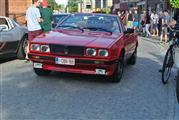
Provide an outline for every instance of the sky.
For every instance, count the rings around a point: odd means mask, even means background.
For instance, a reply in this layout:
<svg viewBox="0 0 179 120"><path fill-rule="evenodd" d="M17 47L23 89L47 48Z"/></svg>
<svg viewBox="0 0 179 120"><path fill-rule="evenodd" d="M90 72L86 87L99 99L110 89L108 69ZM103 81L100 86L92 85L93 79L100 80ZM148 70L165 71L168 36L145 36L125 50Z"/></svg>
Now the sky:
<svg viewBox="0 0 179 120"><path fill-rule="evenodd" d="M55 0L57 4L64 4L66 7L68 0Z"/></svg>

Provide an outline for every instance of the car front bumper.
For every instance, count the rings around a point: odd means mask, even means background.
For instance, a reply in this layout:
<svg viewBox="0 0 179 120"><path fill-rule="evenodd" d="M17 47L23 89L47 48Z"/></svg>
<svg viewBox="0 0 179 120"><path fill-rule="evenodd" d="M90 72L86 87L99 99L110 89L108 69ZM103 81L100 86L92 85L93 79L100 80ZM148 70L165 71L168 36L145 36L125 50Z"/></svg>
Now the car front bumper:
<svg viewBox="0 0 179 120"><path fill-rule="evenodd" d="M86 74L102 75L111 76L114 72L116 68L117 62L119 60L113 60L95 59L90 59L89 61L89 58L69 57L75 59L75 65L64 65L58 64L55 62L55 58L58 56L47 55L33 54L28 54L29 60L31 61L35 64L40 64L40 66L36 67L38 66L34 65L34 68L38 68L46 70L56 71L63 72L73 73Z"/></svg>

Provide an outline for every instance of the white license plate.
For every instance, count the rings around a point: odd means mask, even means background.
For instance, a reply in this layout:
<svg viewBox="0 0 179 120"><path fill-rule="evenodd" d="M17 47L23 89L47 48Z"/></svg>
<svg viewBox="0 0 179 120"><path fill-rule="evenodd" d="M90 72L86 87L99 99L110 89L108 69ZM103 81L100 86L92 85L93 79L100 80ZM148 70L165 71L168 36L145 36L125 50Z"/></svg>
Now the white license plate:
<svg viewBox="0 0 179 120"><path fill-rule="evenodd" d="M42 68L42 63L33 63L34 68Z"/></svg>
<svg viewBox="0 0 179 120"><path fill-rule="evenodd" d="M56 59L55 57L55 62L56 64L69 65L75 65L75 59L71 58L61 58L57 57Z"/></svg>

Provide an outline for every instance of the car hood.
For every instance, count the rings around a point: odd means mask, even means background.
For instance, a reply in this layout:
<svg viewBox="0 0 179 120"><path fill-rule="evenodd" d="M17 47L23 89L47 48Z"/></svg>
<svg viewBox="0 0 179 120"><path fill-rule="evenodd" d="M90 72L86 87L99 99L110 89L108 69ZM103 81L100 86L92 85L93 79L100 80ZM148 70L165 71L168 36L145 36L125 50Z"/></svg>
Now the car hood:
<svg viewBox="0 0 179 120"><path fill-rule="evenodd" d="M80 46L97 47L106 48L110 46L117 38L121 36L122 35L112 35L108 33L87 32L72 32L60 31L62 32L56 31L51 31L48 33L46 33L39 36L32 41L33 42L37 43L50 44L61 44L65 45Z"/></svg>

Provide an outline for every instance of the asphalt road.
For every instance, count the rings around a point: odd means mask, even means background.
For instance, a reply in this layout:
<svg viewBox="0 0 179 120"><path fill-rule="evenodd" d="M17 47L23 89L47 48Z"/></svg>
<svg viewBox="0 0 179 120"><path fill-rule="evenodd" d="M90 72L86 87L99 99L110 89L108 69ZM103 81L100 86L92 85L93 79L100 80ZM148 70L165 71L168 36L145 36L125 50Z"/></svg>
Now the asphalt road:
<svg viewBox="0 0 179 120"><path fill-rule="evenodd" d="M163 85L160 78L160 74L158 71L161 67L163 59L164 48L156 42L145 39L139 39L138 59L135 66L125 66L124 76L120 83L112 83L105 81L103 77L63 73L53 72L49 77L38 77L33 71L31 63L27 63L24 61L18 60L4 61L0 63L0 73L1 87L0 87L1 103L0 120L25 120L23 119L37 120L83 120L91 119L90 120L141 120L177 120L177 108L175 92L175 80L174 82L175 71L172 75L168 85Z"/></svg>

